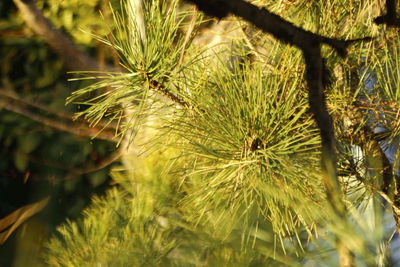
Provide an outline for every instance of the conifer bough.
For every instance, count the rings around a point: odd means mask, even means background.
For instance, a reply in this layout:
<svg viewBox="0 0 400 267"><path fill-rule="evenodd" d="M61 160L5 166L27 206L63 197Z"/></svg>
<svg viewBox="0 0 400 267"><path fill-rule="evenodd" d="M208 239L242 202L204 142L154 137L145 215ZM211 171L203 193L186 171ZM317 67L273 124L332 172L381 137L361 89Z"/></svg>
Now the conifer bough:
<svg viewBox="0 0 400 267"><path fill-rule="evenodd" d="M209 15L220 19L230 14L236 15L251 23L263 31L272 35L281 42L293 45L302 50L306 65L306 77L309 87L309 101L310 107L319 128L322 142L322 167L326 174L325 184L328 198L332 204L332 208L342 217L345 213L345 208L341 198L341 192L336 172L335 139L332 119L327 110L324 89L329 74L321 54L321 45L326 44L330 46L342 57L346 56L347 52L347 47L354 42L364 40L372 39L368 37L352 40L341 40L322 36L305 30L296 26L264 8L260 8L252 4L242 0L186 0L197 5L199 9Z"/></svg>
<svg viewBox="0 0 400 267"><path fill-rule="evenodd" d="M282 42L293 45L302 50L306 66L306 79L308 83L309 91L308 95L310 108L316 122L320 131L322 146L322 150L321 165L324 172L324 182L328 201L331 203L331 207L337 215L346 221L346 208L342 198L342 193L337 176L336 163L336 149L333 122L331 117L327 110L326 99L324 92L324 88L327 84L328 78L330 76L321 53L321 45L326 44L333 48L341 57L346 57L348 46L355 42L359 41L372 40L368 37L351 40L341 40L322 36L305 30L296 26L264 8L260 8L243 0L186 0L197 5L197 7L208 15L221 19L229 14L232 14L242 18ZM375 23L380 24L386 24L389 26L398 26L395 9L396 5L396 0L387 0L386 5L387 13L375 19ZM353 255L342 241L338 240L338 247L340 262L341 266L353 266Z"/></svg>

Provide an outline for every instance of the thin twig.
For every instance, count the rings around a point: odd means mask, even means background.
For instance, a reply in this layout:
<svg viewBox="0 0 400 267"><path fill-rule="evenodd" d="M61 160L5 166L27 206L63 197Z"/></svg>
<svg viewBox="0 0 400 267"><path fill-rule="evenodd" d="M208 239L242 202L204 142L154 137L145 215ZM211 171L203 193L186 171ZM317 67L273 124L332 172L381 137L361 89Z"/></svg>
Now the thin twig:
<svg viewBox="0 0 400 267"><path fill-rule="evenodd" d="M263 56L252 43L242 26L239 20L236 20L240 29L242 33L242 35L245 41L247 46L249 47L251 52L257 57L259 61L263 63L264 65L265 66L272 71L275 71L276 69L274 66L264 60Z"/></svg>
<svg viewBox="0 0 400 267"><path fill-rule="evenodd" d="M32 107L58 117L69 121L70 122L76 121L77 120L81 123L87 124L85 123L87 122L80 118L74 119L72 114L70 114L56 110L48 108L48 107L40 103L29 101L25 99L23 99L15 93L11 93L4 89L0 89L0 97L5 97L11 99L15 101L23 104L29 107ZM103 128L113 130L115 131L117 127L116 125L110 123L106 123L102 121L101 121L96 124L96 125L103 129Z"/></svg>
<svg viewBox="0 0 400 267"><path fill-rule="evenodd" d="M156 81L153 80L149 82L150 88L162 94L175 103L183 107L191 109L192 107L192 105L191 105L183 99L179 97L172 93L161 84Z"/></svg>
<svg viewBox="0 0 400 267"><path fill-rule="evenodd" d="M381 137L373 132L371 128L365 125L357 129L357 133L352 135L352 141L364 149L364 153L368 156L372 158L372 161L381 161L382 179L382 183L380 183L381 190L373 189L382 195L391 204L393 212L393 217L396 223L397 230L400 234L400 177L394 174L393 167L385 153L380 143ZM353 104L355 108L351 114L352 116L348 121L354 121L354 125L362 125L361 119L365 117L362 112L364 103L359 101L354 101ZM371 186L371 184L367 183L357 175L356 177L367 186ZM389 195L393 195L393 201L389 200Z"/></svg>
<svg viewBox="0 0 400 267"><path fill-rule="evenodd" d="M111 142L117 142L113 133L106 131L100 131L96 128L91 128L85 125L80 124L76 125L69 123L62 122L43 116L34 113L19 105L14 102L0 99L0 107L13 112L24 116L32 120L40 123L49 127L70 133L78 136L89 137L104 140Z"/></svg>

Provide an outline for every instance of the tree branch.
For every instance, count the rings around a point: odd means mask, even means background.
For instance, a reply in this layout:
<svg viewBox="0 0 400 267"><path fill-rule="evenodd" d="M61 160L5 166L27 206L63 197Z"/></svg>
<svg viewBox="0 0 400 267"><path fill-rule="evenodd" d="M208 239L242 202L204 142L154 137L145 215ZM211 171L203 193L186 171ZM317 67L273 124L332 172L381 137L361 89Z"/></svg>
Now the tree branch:
<svg viewBox="0 0 400 267"><path fill-rule="evenodd" d="M317 45L303 52L306 65L306 73L309 89L309 101L310 109L316 121L320 131L322 146L322 152L321 165L324 172L325 173L324 182L326 188L327 198L330 202L332 207L339 216L344 216L346 209L342 200L343 195L342 194L336 171L336 150L333 121L327 109L326 100L324 93L324 86L323 77L325 68L324 66L324 62L321 55L320 46Z"/></svg>
<svg viewBox="0 0 400 267"><path fill-rule="evenodd" d="M4 97L13 100L22 105L31 108L31 107L58 117L58 118L69 121L69 122L78 121L83 124L86 124L86 121L80 118L74 119L72 114L67 113L57 110L52 109L42 104L36 102L32 102L26 99L23 99L16 94L5 89L0 88L0 97ZM117 127L117 125L101 121L96 124L96 125L103 129L103 128L106 129L116 131Z"/></svg>
<svg viewBox="0 0 400 267"><path fill-rule="evenodd" d="M95 138L105 140L111 142L117 142L115 139L115 135L109 131L101 131L96 128L91 128L85 125L75 125L71 123L66 123L51 119L47 117L36 114L19 105L14 101L7 101L0 98L0 107L13 112L24 116L32 120L40 123L47 126L79 136Z"/></svg>
<svg viewBox="0 0 400 267"><path fill-rule="evenodd" d="M309 50L313 44L327 44L337 51L341 56L345 56L347 47L353 43L362 40L369 40L372 38L368 37L359 39L349 40L341 40L327 37L312 33L296 26L277 15L270 12L264 8L260 8L243 0L185 0L195 4L203 11L207 14L220 18L224 17L230 13L240 17L250 22L257 27L265 32L273 35L277 39L283 42L296 46L302 50Z"/></svg>
<svg viewBox="0 0 400 267"><path fill-rule="evenodd" d="M400 19L397 18L396 7L396 0L386 0L386 5L385 3L386 9L386 14L384 14L374 19L374 22L379 25L380 24L385 24L389 26L397 27L400 26Z"/></svg>

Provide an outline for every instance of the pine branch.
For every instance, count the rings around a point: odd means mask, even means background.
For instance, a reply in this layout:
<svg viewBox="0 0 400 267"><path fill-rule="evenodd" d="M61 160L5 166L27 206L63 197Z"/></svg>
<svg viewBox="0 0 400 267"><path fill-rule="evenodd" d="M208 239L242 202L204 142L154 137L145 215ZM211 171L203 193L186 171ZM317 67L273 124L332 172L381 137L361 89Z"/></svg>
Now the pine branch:
<svg viewBox="0 0 400 267"><path fill-rule="evenodd" d="M167 89L165 87L163 84L161 84L154 80L152 80L148 83L150 84L150 88L158 92L163 95L169 99L173 102L183 107L191 109L192 107L192 105L191 105L187 102Z"/></svg>
<svg viewBox="0 0 400 267"><path fill-rule="evenodd" d="M61 58L65 64L67 68L76 71L90 71L91 75L95 76L99 76L103 74L100 70L104 70L96 60L88 56L77 48L65 34L55 28L49 20L44 17L41 11L36 8L34 1L22 0L13 0L19 9L23 18L29 27L37 34L42 37ZM190 107L190 105L161 85L156 81L150 81L150 88L165 96L174 102L185 107ZM120 69L112 66L106 66L104 71L120 71ZM67 128L63 127L57 123L50 123L57 128L63 130L67 130ZM99 135L99 139L106 138L102 135ZM19 112L23 111L19 107ZM29 114L24 111L25 115ZM99 74L95 72L99 70ZM92 128L90 132L94 132ZM30 116L28 117L32 118L34 117ZM44 121L41 118L40 121ZM84 136L88 136L86 133Z"/></svg>
<svg viewBox="0 0 400 267"><path fill-rule="evenodd" d="M187 0L196 4L198 8L207 14L221 18L231 13L244 19L250 22L265 32L271 34L277 39L283 42L296 46L302 50L305 60L307 66L306 71L307 80L309 85L309 101L311 110L320 130L323 148L322 159L322 167L331 177L331 182L327 181L328 191L334 190L328 194L329 199L335 202L339 201L337 204L331 204L341 215L343 211L343 205L339 204L341 195L338 181L336 175L336 170L335 141L332 120L327 110L324 92L324 77L328 76L321 54L321 44L327 44L337 51L339 55L345 56L347 52L346 49L351 43L362 40L368 40L371 38L366 38L354 40L342 40L330 38L318 35L295 26L291 23L263 8L259 8L254 5L241 0ZM335 207L338 205L342 207Z"/></svg>
<svg viewBox="0 0 400 267"><path fill-rule="evenodd" d="M337 176L336 163L336 151L333 122L331 117L327 110L326 101L324 94L325 78L329 76L321 54L321 44L328 44L342 57L346 56L347 52L347 47L354 42L364 40L370 40L370 37L354 40L341 40L322 36L305 30L296 26L277 15L270 12L264 8L260 8L250 3L240 0L187 0L197 5L199 9L203 11L207 14L221 19L231 13L248 21L265 32L271 34L277 39L284 43L287 43L295 46L302 50L306 65L306 76L309 87L309 101L310 107L319 128L322 141L322 154L321 163L324 174L324 183L326 188L327 198L339 218L343 218L346 222L346 208L342 200L343 196ZM353 258L352 254L341 240L338 240L338 249L341 266L353 266Z"/></svg>

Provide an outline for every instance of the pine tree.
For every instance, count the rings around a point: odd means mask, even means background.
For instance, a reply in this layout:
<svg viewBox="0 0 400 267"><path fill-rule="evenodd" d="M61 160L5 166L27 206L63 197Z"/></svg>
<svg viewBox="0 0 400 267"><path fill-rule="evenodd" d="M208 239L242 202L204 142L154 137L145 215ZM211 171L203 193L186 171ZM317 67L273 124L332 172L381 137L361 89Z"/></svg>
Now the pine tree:
<svg viewBox="0 0 400 267"><path fill-rule="evenodd" d="M324 80L328 110L334 121L337 152L337 175L340 186L338 196L330 190L331 183L320 163L323 148L320 135L321 126L315 122L308 100L310 81L307 54L296 46L290 46L261 31L250 21L227 15L223 1L193 1L208 15L217 16L217 20L175 0L124 1L121 13L113 11L115 29L109 39L99 39L118 51L123 70L119 72L77 73L80 79L97 79L93 84L73 93L68 102L87 106L80 114L95 125L102 120L118 122L120 143L127 151L121 167L113 170L112 175L117 185L104 197L95 199L80 221L67 223L59 228L61 235L50 240L46 260L51 266L299 266L343 265L390 265L391 229L385 226L393 217L399 229L398 150L388 156L386 148L399 138L399 66L398 61L399 37L396 28L375 25L374 18L383 13L378 2L372 0L324 1L251 1L303 29L336 40L360 39L371 35L372 40L345 43L347 58L333 48L323 45L322 50ZM211 43L208 37L213 30Z"/></svg>

